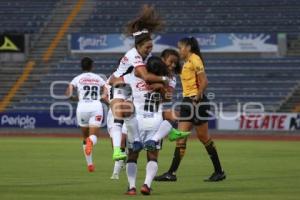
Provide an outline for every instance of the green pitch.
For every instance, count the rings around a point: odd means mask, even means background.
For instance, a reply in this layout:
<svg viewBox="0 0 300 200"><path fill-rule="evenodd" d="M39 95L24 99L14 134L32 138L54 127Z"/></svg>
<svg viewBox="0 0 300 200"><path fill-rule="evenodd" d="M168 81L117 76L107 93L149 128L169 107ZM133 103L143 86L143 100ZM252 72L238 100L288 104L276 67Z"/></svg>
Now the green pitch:
<svg viewBox="0 0 300 200"><path fill-rule="evenodd" d="M94 157L97 172L91 174L87 172L80 139L72 138L0 138L0 200L52 200L56 199L67 200L96 200L143 199L168 200L187 199L208 200L212 199L221 200L225 199L232 200L242 200L246 199L253 200L276 200L299 199L300 195L300 142L268 142L246 141L216 141L224 168L227 174L227 180L217 183L206 183L201 180L212 173L212 167L210 161L202 145L197 140L190 140L188 144L187 153L178 172L178 181L174 183L153 183L153 196L145 197L139 194L135 197L130 197L123 195L127 187L125 171L123 170L119 181L113 181L108 178L111 176L113 163L111 159L112 155L110 141L102 138L95 148ZM174 147L173 143L166 141L159 160L159 174L165 171L169 166ZM143 153L139 162L137 190L142 185L145 171L145 157Z"/></svg>

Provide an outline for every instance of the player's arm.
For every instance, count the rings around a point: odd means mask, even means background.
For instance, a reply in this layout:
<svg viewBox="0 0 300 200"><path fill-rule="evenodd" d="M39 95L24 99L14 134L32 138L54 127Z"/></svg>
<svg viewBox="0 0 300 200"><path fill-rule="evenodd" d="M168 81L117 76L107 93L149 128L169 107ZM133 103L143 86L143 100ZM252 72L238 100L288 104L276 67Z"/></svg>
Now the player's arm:
<svg viewBox="0 0 300 200"><path fill-rule="evenodd" d="M175 89L173 87L169 86L170 87L165 88L165 92L164 99L165 102L171 102L173 97L173 93Z"/></svg>
<svg viewBox="0 0 300 200"><path fill-rule="evenodd" d="M109 96L108 98L108 92L107 88L103 85L102 87L101 85L101 92L102 90L101 99L102 99L107 103L109 104L109 98L108 100Z"/></svg>
<svg viewBox="0 0 300 200"><path fill-rule="evenodd" d="M165 76L157 76L153 74L149 73L148 72L145 66L138 66L140 67L135 67L135 75L140 78L144 80L145 82L150 83L167 83L169 82L169 78Z"/></svg>
<svg viewBox="0 0 300 200"><path fill-rule="evenodd" d="M198 84L198 93L196 97L195 98L196 101L198 101L202 99L204 92L208 85L208 81L204 68L203 64L200 58L195 60L194 59L193 65L194 63L196 74L196 76Z"/></svg>
<svg viewBox="0 0 300 200"><path fill-rule="evenodd" d="M73 94L74 90L74 86L71 84L69 84L66 90L65 94L68 98L69 96L69 99L74 101L78 101L78 96L74 96Z"/></svg>

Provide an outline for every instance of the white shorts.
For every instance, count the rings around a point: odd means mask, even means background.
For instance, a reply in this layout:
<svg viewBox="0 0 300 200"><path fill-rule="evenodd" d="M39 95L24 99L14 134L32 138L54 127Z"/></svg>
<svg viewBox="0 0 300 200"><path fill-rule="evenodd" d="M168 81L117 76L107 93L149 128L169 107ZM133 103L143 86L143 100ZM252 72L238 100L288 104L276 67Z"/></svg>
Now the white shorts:
<svg viewBox="0 0 300 200"><path fill-rule="evenodd" d="M102 123L103 117L103 108L101 103L99 101L99 104L97 104L93 105L92 110L89 105L88 107L83 104L78 105L76 112L77 122L80 127L87 127L91 126L100 127Z"/></svg>
<svg viewBox="0 0 300 200"><path fill-rule="evenodd" d="M143 144L147 141L152 139L152 138L156 133L160 126L163 120L162 114L161 112L157 112L155 113L151 113L137 114L136 117L138 121L139 129L139 134L140 140ZM162 141L159 141L159 142L156 147L157 150L161 149ZM128 143L128 147L131 148L132 148L132 143Z"/></svg>
<svg viewBox="0 0 300 200"><path fill-rule="evenodd" d="M111 93L112 93L111 99L122 99L126 100L130 98L131 96L131 90L132 92L130 85L126 84L118 84L120 85L113 86L112 89Z"/></svg>
<svg viewBox="0 0 300 200"><path fill-rule="evenodd" d="M112 128L114 122L114 118L111 110L110 108L107 115L107 130L111 138L112 138L111 128ZM126 134L127 136L127 129L125 123L123 123L122 130L122 134Z"/></svg>

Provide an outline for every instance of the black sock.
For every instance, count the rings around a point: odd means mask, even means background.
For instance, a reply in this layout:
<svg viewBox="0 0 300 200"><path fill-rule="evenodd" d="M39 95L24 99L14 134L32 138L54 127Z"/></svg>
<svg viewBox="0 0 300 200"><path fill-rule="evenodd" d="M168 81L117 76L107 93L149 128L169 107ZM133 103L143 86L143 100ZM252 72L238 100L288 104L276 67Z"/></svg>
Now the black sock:
<svg viewBox="0 0 300 200"><path fill-rule="evenodd" d="M176 147L174 153L173 159L169 170L168 169L168 173L172 174L176 174L175 173L177 170L184 155L186 147L185 146L183 147Z"/></svg>
<svg viewBox="0 0 300 200"><path fill-rule="evenodd" d="M205 147L210 157L214 167L215 172L220 173L222 172L222 168L220 162L216 148L213 141L211 140L209 140L205 145Z"/></svg>

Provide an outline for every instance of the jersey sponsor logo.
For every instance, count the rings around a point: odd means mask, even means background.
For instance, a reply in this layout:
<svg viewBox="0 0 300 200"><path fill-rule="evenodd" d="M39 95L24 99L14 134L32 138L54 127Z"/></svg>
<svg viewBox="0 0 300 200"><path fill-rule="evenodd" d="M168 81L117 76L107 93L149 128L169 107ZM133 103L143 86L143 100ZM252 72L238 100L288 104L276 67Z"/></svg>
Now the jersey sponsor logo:
<svg viewBox="0 0 300 200"><path fill-rule="evenodd" d="M136 88L140 91L148 91L149 90L149 86L145 81L141 81L136 84Z"/></svg>
<svg viewBox="0 0 300 200"><path fill-rule="evenodd" d="M88 84L99 85L100 81L98 79L86 78L81 78L79 81L80 84L87 85Z"/></svg>

